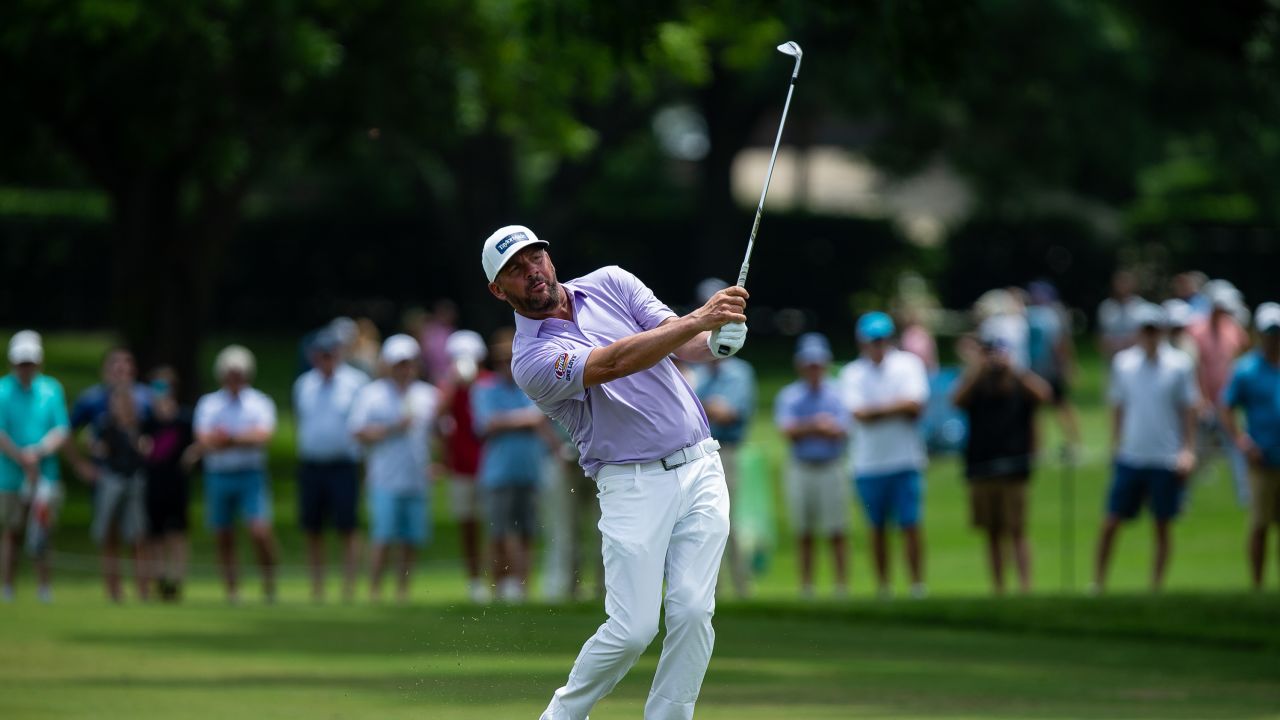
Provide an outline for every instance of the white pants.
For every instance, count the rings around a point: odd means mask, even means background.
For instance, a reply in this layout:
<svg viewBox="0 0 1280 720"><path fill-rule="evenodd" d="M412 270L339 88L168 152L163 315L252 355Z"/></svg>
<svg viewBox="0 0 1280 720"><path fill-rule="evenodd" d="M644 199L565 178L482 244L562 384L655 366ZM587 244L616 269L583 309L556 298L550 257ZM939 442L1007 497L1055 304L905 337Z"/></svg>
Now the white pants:
<svg viewBox="0 0 1280 720"><path fill-rule="evenodd" d="M564 686L557 690L540 720L584 720L593 706L613 689L656 636L665 576L666 637L644 713L645 720L689 720L692 716L714 643L713 617L718 572L729 531L729 496L720 457L714 453L670 471L637 465L606 466L596 477L602 514L600 524L605 574L607 620L583 647Z"/></svg>

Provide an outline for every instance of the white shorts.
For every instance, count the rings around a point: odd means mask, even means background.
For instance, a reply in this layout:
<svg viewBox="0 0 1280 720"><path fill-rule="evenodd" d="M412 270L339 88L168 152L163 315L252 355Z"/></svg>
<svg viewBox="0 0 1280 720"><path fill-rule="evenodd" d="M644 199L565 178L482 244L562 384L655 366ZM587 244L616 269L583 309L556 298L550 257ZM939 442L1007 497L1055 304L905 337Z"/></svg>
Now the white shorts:
<svg viewBox="0 0 1280 720"><path fill-rule="evenodd" d="M449 505L452 518L456 521L468 521L480 519L482 508L482 491L476 478L468 476L452 476L449 482Z"/></svg>
<svg viewBox="0 0 1280 720"><path fill-rule="evenodd" d="M821 463L806 463L791 458L787 467L785 487L793 532L800 535L815 534L825 536L847 532L849 524L851 496L850 484L845 475L845 463L843 457Z"/></svg>

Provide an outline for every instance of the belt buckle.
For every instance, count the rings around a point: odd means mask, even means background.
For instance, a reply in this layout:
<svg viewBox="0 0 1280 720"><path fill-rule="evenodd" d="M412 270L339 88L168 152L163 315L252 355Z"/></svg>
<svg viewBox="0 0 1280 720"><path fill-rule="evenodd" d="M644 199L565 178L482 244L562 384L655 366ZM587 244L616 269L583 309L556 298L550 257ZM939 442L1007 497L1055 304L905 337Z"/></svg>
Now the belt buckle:
<svg viewBox="0 0 1280 720"><path fill-rule="evenodd" d="M687 455L687 448L682 448L682 449L662 459L661 463L665 471L673 470L686 464L689 462ZM681 456L680 461L669 463L668 460L678 454Z"/></svg>

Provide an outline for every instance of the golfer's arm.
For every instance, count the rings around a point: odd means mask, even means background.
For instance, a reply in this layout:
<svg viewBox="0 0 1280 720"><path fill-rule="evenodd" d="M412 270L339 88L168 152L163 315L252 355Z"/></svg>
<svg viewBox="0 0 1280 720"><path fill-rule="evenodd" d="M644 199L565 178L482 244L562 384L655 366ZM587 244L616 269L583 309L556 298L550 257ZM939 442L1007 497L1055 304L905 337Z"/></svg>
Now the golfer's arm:
<svg viewBox="0 0 1280 720"><path fill-rule="evenodd" d="M11 459L16 462L20 462L20 450L5 431L0 431L0 452Z"/></svg>
<svg viewBox="0 0 1280 720"><path fill-rule="evenodd" d="M609 345L597 348L589 354L583 373L583 385L587 388L609 382L650 368L704 334L696 326L690 317L668 319L655 328L621 339ZM711 360L709 347L702 358ZM691 360L691 358L678 355L682 359Z"/></svg>
<svg viewBox="0 0 1280 720"><path fill-rule="evenodd" d="M967 408L970 404L972 392L981 373L973 368L971 368L964 373L959 382L959 386L954 392L952 398L953 405L960 408Z"/></svg>

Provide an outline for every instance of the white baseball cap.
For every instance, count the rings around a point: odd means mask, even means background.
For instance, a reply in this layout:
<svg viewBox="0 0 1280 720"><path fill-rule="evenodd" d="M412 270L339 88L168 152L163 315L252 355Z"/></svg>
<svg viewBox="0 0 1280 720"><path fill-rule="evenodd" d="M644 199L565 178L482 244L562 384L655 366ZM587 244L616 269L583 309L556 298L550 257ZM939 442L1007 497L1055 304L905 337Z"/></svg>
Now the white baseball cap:
<svg viewBox="0 0 1280 720"><path fill-rule="evenodd" d="M1266 332L1280 328L1280 304L1273 302L1267 302L1260 305L1255 312L1255 321L1257 329L1261 332Z"/></svg>
<svg viewBox="0 0 1280 720"><path fill-rule="evenodd" d="M446 341L445 352L453 360L469 359L475 361L483 360L487 353L487 347L482 337L476 332L464 329L453 332Z"/></svg>
<svg viewBox="0 0 1280 720"><path fill-rule="evenodd" d="M1190 325L1193 318L1193 308L1186 302L1177 298L1173 298L1165 301L1162 305L1165 315L1167 328L1184 328Z"/></svg>
<svg viewBox="0 0 1280 720"><path fill-rule="evenodd" d="M214 366L214 376L221 382L229 372L238 371L247 378L251 378L254 374L256 366L256 361L252 352L243 346L233 344L221 350L216 356Z"/></svg>
<svg viewBox="0 0 1280 720"><path fill-rule="evenodd" d="M389 366L405 361L418 359L420 352L420 346L417 340L406 334L397 334L390 337L383 343L380 356L382 361Z"/></svg>
<svg viewBox="0 0 1280 720"><path fill-rule="evenodd" d="M509 225L498 229L486 239L482 253L482 265L489 281L493 282L498 274L509 260L522 249L531 245L548 246L548 241L539 239L533 231L523 225Z"/></svg>
<svg viewBox="0 0 1280 720"><path fill-rule="evenodd" d="M14 334L10 340L8 348L8 358L11 364L16 365L26 363L33 363L40 364L43 360L42 338L37 332L30 330L23 330Z"/></svg>
<svg viewBox="0 0 1280 720"><path fill-rule="evenodd" d="M1139 328L1146 327L1151 327L1162 328L1166 326L1166 314L1164 308L1160 305L1149 302L1144 302L1136 307L1133 312L1132 319L1135 326Z"/></svg>

